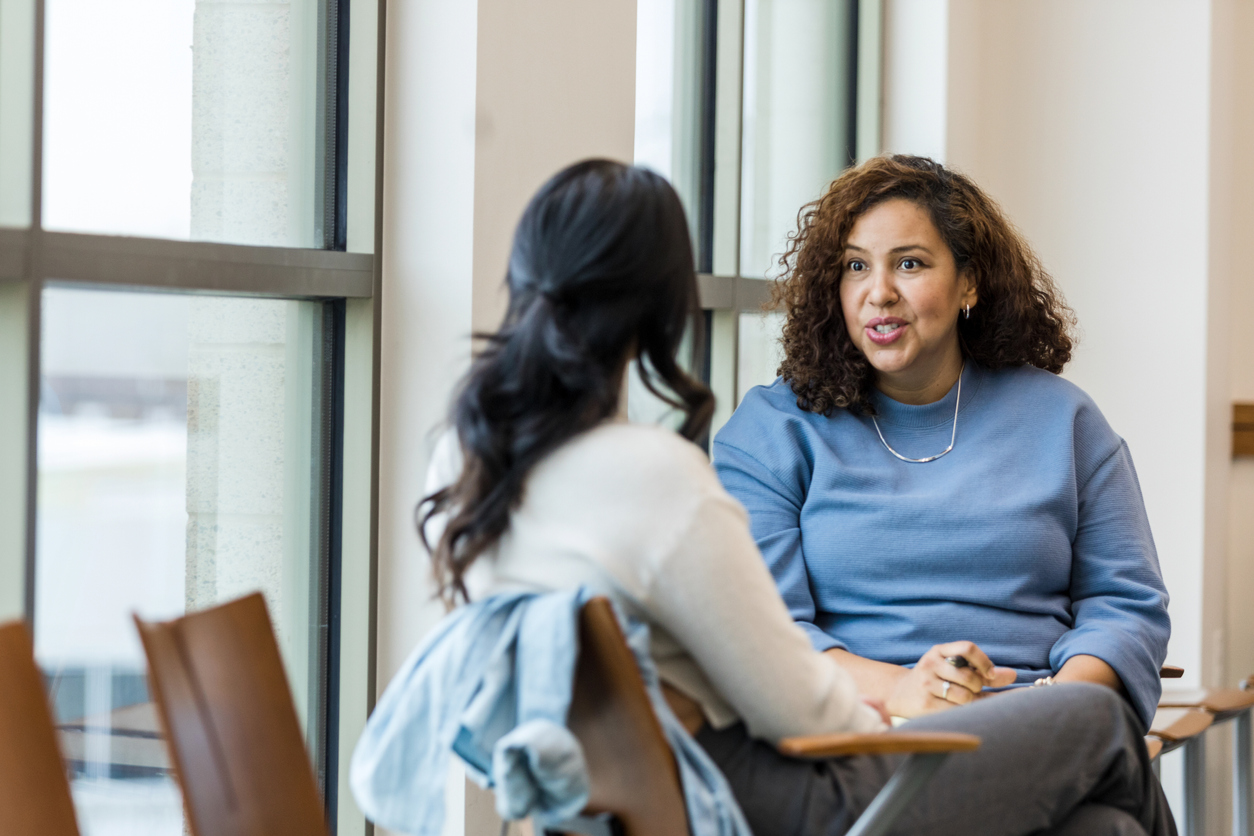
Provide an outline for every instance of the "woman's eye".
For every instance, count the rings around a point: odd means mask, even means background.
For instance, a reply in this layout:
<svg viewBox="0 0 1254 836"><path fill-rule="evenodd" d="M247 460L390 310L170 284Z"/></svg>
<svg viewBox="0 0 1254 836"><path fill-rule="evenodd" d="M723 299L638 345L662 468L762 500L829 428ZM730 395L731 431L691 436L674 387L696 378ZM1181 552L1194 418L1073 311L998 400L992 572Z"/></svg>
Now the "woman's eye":
<svg viewBox="0 0 1254 836"><path fill-rule="evenodd" d="M917 269L922 266L921 262L919 260L912 258L907 258L902 260L901 265L902 269L909 270Z"/></svg>
<svg viewBox="0 0 1254 836"><path fill-rule="evenodd" d="M848 271L853 272L859 272L863 271L867 268L863 262L854 260L856 261L850 261L847 267Z"/></svg>

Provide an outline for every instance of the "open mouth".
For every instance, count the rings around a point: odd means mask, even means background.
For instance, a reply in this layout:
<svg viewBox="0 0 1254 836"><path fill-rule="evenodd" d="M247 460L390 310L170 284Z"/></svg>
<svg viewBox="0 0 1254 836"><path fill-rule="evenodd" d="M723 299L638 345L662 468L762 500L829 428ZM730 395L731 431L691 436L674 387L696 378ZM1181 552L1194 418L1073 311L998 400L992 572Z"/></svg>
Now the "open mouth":
<svg viewBox="0 0 1254 836"><path fill-rule="evenodd" d="M865 328L868 338L879 345L886 345L894 342L902 336L908 323L901 319L894 317L877 317L868 322Z"/></svg>

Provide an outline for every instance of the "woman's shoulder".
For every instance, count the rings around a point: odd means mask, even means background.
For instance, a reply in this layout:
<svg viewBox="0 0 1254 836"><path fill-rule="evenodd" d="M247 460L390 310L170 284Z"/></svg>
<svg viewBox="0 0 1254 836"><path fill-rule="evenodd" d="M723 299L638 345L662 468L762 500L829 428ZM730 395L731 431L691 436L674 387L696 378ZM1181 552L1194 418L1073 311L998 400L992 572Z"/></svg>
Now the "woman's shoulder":
<svg viewBox="0 0 1254 836"><path fill-rule="evenodd" d="M823 432L833 432L848 415L847 410L837 410L829 417L802 409L797 402L797 396L789 384L778 377L773 383L767 386L755 386L749 390L716 437L715 445L727 445L751 453L761 449L778 449L782 440L788 438L799 441L823 427Z"/></svg>
<svg viewBox="0 0 1254 836"><path fill-rule="evenodd" d="M613 421L605 423L570 440L539 465L537 470L570 472L577 471L593 477L601 476L629 484L682 485L689 488L717 483L703 449L673 431L657 425Z"/></svg>
<svg viewBox="0 0 1254 836"><path fill-rule="evenodd" d="M1075 383L1057 374L1027 364L991 371L985 370L985 375L994 388L1002 395L1010 394L1020 400L1036 402L1037 407L1053 411L1061 411L1073 414L1091 413L1100 419L1101 412L1093 398Z"/></svg>
<svg viewBox="0 0 1254 836"><path fill-rule="evenodd" d="M987 374L998 399L1009 409L1016 409L1022 412L1034 432L1047 430L1051 424L1071 435L1078 454L1083 453L1085 458L1093 457L1104 458L1123 444L1123 440L1110 425L1094 399L1076 383L1051 372L1027 365L992 371Z"/></svg>

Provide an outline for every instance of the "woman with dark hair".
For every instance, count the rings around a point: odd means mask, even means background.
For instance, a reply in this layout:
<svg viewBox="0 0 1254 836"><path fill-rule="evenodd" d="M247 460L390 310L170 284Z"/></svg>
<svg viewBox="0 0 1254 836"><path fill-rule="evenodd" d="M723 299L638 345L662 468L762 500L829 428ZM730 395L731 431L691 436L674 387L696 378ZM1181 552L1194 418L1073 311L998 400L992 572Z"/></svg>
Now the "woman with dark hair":
<svg viewBox="0 0 1254 836"><path fill-rule="evenodd" d="M843 173L803 215L781 263L786 273L775 288L775 302L787 315L779 380L751 390L714 443L715 466L725 487L748 508L753 533L792 615L813 642L853 675L863 693L884 700L893 715L911 717L970 703L988 686L1088 681L1125 694L1147 726L1155 713L1169 630L1167 597L1129 449L1082 390L1057 376L1071 357L1073 316L1035 255L992 200L970 180L924 157L880 157Z"/></svg>
<svg viewBox="0 0 1254 836"><path fill-rule="evenodd" d="M504 323L474 362L453 403L450 430L437 447L419 520L446 601L477 600L496 593L590 588L650 627L651 649L669 703L724 774L757 836L835 836L846 831L900 762L899 756L800 761L783 758L771 745L784 736L883 729L887 718L831 656L816 652L789 615L753 541L744 509L727 494L694 440L707 428L712 396L675 361L686 327L700 333L701 320L687 226L679 199L663 178L642 169L594 159L565 169L544 185L528 206L517 229L508 269L509 307ZM913 721L915 728L971 732L984 737L980 751L953 756L898 824L900 831L919 834L1175 833L1172 819L1150 768L1134 714L1113 692L1095 686L1075 685L983 702L966 710ZM621 420L622 381L631 360L638 360L647 385L684 415L680 433Z"/></svg>

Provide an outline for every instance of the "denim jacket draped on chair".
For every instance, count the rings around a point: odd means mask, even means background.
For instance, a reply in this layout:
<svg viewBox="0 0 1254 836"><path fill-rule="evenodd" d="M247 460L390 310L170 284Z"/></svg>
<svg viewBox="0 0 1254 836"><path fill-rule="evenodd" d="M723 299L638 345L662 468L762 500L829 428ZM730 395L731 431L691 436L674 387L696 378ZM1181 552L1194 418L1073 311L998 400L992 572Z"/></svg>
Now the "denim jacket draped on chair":
<svg viewBox="0 0 1254 836"><path fill-rule="evenodd" d="M379 701L356 748L351 765L351 789L366 816L379 825L418 836L440 836L444 817L444 792L450 751L459 755L472 779L495 790L498 814L506 820L534 816L543 825L578 815L588 800L588 777L581 746L565 726L570 705L577 654L579 609L593 594L582 589L553 593L505 593L462 607L446 617L405 663ZM627 621L618 613L652 702L679 766L693 836L752 836L723 776L677 720L662 695L657 673L648 651L648 625Z"/></svg>

